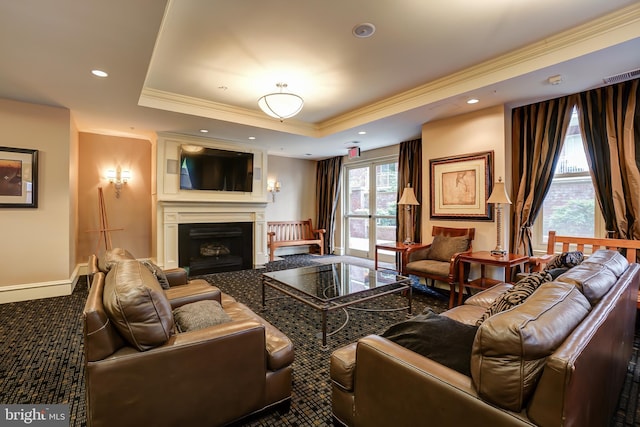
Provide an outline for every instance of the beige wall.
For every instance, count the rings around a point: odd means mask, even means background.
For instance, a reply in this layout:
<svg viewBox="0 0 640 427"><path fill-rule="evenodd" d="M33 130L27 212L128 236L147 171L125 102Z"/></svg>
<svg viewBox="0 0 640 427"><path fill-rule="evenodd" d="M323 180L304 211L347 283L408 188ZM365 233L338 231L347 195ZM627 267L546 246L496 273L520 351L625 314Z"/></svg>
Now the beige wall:
<svg viewBox="0 0 640 427"><path fill-rule="evenodd" d="M38 150L38 207L34 209L0 209L0 234L2 241L0 248L0 294L10 293L13 288L28 285L31 297L51 296L50 289L57 285L70 286L74 267L72 238L75 234L75 216L74 171L75 165L71 163L74 156L76 138L69 110L0 99L0 129L3 146ZM1 294L0 301L7 301Z"/></svg>
<svg viewBox="0 0 640 427"><path fill-rule="evenodd" d="M281 191L275 194L275 201L272 201L271 194L267 195L266 221L279 221L298 220L311 218L315 227L316 224L316 194L315 190L316 168L316 161L298 159L269 155L268 164L267 181L279 181L281 185Z"/></svg>
<svg viewBox="0 0 640 427"><path fill-rule="evenodd" d="M147 140L110 136L87 133L80 133L78 177L79 181L78 187L79 213L76 263L86 263L89 255L95 252L100 234L92 230L98 230L100 223L98 195L98 189L102 186L109 228L123 230L110 232L112 247L126 247L136 258L147 258L151 256L152 203L151 142ZM120 198L116 198L114 186L105 178L107 170L118 168L131 171L132 179L122 187ZM104 243L100 242L99 251L104 251Z"/></svg>
<svg viewBox="0 0 640 427"><path fill-rule="evenodd" d="M472 226L476 228L476 237L473 243L474 250L490 250L496 247L496 229L495 214L493 221L473 221L431 220L429 207L430 199L430 166L428 162L432 159L488 151L494 151L494 177L502 176L505 181L507 190L511 189L510 167L506 167L506 131L509 127L503 106L498 106L463 115L424 124L422 137L423 143L423 198L425 205L422 211L422 241L431 242L431 230L434 225L453 227L467 227ZM505 238L504 247L508 249L506 237L509 233L508 222L509 208L504 208L503 213L503 234Z"/></svg>

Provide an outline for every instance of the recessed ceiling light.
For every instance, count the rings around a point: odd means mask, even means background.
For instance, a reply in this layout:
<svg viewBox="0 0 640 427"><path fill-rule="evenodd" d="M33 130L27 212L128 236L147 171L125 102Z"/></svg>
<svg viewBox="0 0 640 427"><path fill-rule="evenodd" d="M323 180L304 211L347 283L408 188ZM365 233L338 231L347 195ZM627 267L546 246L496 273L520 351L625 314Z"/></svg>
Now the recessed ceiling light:
<svg viewBox="0 0 640 427"><path fill-rule="evenodd" d="M210 132L206 129L200 129L199 132L203 133L207 133Z"/></svg>
<svg viewBox="0 0 640 427"><path fill-rule="evenodd" d="M253 136L251 136L247 138L250 140L254 140L257 138Z"/></svg>
<svg viewBox="0 0 640 427"><path fill-rule="evenodd" d="M364 135L368 133L365 131L359 131L358 134L360 135Z"/></svg>
<svg viewBox="0 0 640 427"><path fill-rule="evenodd" d="M375 32L376 28L373 24L369 23L363 23L357 25L353 27L352 32L353 35L358 38L367 38L372 36Z"/></svg>
<svg viewBox="0 0 640 427"><path fill-rule="evenodd" d="M475 98L470 98L472 99L468 99L467 102L469 104L474 104L479 102L479 100Z"/></svg>
<svg viewBox="0 0 640 427"><path fill-rule="evenodd" d="M102 70L96 69L95 69L91 71L92 74L98 77L102 77L103 78L108 77L108 73Z"/></svg>

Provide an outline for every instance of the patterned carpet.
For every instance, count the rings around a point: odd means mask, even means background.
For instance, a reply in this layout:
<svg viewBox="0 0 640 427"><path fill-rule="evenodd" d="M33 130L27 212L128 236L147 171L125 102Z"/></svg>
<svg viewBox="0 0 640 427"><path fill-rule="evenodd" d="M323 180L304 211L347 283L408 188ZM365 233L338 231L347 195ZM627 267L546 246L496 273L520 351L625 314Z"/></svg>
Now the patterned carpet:
<svg viewBox="0 0 640 427"><path fill-rule="evenodd" d="M307 265L317 262L325 263L338 258L303 255L293 255L267 265L266 269L214 274L202 277L244 303L287 334L295 344L294 380L291 408L287 413L270 412L244 421L237 426L331 426L329 359L332 350L368 334L380 332L389 325L404 319L406 299L399 295L386 296L348 309L349 323L328 339L329 350L321 351L319 336L320 314L313 310L272 290L268 293L267 309L263 311L261 305L260 274L264 272ZM87 296L86 283L80 282L72 295L68 296L0 305L0 404L31 404L64 403L70 405L70 426L86 426L85 417L82 341L82 330L79 318ZM618 411L609 426L616 427L640 425L638 410L640 367L637 362L640 345L640 336L636 334L633 354ZM447 296L432 292L415 291L414 296L414 312L418 313L428 306L439 312L446 310ZM337 330L344 324L346 314L340 310L329 314L329 331ZM367 312L357 308L385 309L390 311Z"/></svg>

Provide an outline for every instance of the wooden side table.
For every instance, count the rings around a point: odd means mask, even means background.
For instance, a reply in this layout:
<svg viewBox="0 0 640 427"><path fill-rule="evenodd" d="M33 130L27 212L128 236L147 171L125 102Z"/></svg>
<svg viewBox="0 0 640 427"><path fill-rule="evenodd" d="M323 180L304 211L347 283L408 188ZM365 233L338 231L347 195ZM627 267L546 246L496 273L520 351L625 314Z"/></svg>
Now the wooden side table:
<svg viewBox="0 0 640 427"><path fill-rule="evenodd" d="M504 282L511 282L511 274L512 268L529 262L529 257L525 255L514 254L508 253L502 256L497 255L493 255L488 251L478 251L460 254L458 258L459 278L460 280L458 298L458 305L462 304L462 297L465 286L478 289L486 289L503 281L485 277L485 266L490 265L504 268L505 272L505 277ZM464 263L473 263L480 264L481 273L479 278L466 282L464 280Z"/></svg>
<svg viewBox="0 0 640 427"><path fill-rule="evenodd" d="M402 273L404 266L405 253L410 249L423 247L427 246L420 243L406 244L402 242L390 242L384 243L376 244L375 251L375 269L378 270L378 250L385 250L397 253L401 253L400 259L396 259L396 268L399 273Z"/></svg>

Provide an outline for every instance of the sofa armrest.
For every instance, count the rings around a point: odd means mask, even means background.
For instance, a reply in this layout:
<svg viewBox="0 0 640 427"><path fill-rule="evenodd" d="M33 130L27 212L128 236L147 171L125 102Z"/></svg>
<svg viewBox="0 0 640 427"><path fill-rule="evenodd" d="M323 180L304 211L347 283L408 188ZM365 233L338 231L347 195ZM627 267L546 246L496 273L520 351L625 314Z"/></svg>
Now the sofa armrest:
<svg viewBox="0 0 640 427"><path fill-rule="evenodd" d="M87 383L88 409L91 419L108 420L107 425L186 425L193 423L204 425L216 425L223 424L261 408L264 403L266 376L265 349L265 334L263 325L250 321L239 321L226 323L195 331L174 335L165 345L143 352L139 352L126 348L103 360L89 363L87 367ZM209 419L193 419L194 399L201 400L200 404L208 407ZM237 386L246 383L246 388ZM158 408L173 408L159 411Z"/></svg>
<svg viewBox="0 0 640 427"><path fill-rule="evenodd" d="M165 295L169 301L173 310L183 305L204 300L214 300L220 303L222 302L221 292L220 289L207 283L206 281L193 281L189 284L180 286L175 286L165 290Z"/></svg>
<svg viewBox="0 0 640 427"><path fill-rule="evenodd" d="M370 335L358 341L356 353L355 382L355 413L359 425L415 425L416 420L428 420L429 425L467 425L472 419L475 426L520 425L533 425L526 421L522 413L516 413L497 408L482 401L473 387L471 378L400 346L380 336ZM397 410L401 401L402 411Z"/></svg>
<svg viewBox="0 0 640 427"><path fill-rule="evenodd" d="M164 270L165 275L171 287L176 286L184 285L188 284L188 276L186 270L183 268L174 268L170 269Z"/></svg>

